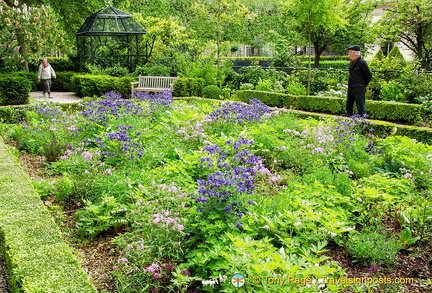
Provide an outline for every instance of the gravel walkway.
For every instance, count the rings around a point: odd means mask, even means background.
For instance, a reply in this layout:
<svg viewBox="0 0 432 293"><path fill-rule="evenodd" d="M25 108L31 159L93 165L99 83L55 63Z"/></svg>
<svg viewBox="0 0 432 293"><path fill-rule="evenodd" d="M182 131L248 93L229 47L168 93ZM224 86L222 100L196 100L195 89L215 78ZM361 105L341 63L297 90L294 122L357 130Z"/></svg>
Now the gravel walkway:
<svg viewBox="0 0 432 293"><path fill-rule="evenodd" d="M37 101L49 102L64 103L73 103L80 102L82 99L78 97L72 92L51 92L52 98L44 97L43 96L42 92L31 92L30 95L30 102Z"/></svg>

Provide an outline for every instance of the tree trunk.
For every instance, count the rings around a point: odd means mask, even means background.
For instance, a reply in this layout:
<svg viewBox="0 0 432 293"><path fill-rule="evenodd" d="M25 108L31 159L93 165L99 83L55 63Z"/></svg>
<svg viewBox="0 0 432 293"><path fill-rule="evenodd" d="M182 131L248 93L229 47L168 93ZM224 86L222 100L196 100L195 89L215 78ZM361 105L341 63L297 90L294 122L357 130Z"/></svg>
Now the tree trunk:
<svg viewBox="0 0 432 293"><path fill-rule="evenodd" d="M23 59L23 60L21 63L21 67L23 71L29 72L29 67L27 59L26 61L27 54L27 50L24 35L25 32L21 31L21 29L17 29L17 39L19 48L19 52Z"/></svg>

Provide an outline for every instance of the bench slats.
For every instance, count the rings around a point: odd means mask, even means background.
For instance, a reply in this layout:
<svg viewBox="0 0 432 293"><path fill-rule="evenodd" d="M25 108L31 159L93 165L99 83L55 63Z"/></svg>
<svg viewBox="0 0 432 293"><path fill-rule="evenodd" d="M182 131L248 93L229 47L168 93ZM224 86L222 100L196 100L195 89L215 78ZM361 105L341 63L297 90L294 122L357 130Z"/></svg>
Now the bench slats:
<svg viewBox="0 0 432 293"><path fill-rule="evenodd" d="M149 76L141 76L140 74L138 81L138 82L131 82L132 95L134 91L160 92L169 91L173 89L173 82L179 77L171 77Z"/></svg>

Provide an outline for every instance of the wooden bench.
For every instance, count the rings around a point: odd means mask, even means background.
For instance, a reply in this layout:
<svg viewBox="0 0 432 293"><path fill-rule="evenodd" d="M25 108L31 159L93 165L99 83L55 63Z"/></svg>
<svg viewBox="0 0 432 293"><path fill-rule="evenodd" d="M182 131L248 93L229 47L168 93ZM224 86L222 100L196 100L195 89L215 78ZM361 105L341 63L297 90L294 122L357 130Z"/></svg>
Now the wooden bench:
<svg viewBox="0 0 432 293"><path fill-rule="evenodd" d="M178 77L171 77L149 76L141 76L140 74L138 82L131 82L131 86L132 96L134 92L134 91L155 92L159 92L172 91L173 89L173 84L176 79L178 79Z"/></svg>

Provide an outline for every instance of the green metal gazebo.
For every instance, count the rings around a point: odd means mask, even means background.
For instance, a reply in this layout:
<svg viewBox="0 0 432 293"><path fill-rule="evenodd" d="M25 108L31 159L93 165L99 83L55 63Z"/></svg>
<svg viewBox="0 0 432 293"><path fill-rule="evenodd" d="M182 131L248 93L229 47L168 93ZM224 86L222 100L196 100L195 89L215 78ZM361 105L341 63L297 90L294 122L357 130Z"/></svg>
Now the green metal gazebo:
<svg viewBox="0 0 432 293"><path fill-rule="evenodd" d="M119 65L127 68L132 72L138 64L146 63L146 55L141 52L145 52L145 48L143 48L142 39L146 31L131 15L113 7L107 7L93 14L87 18L76 34L78 58L81 64L89 63L93 65L99 65L104 68Z"/></svg>

